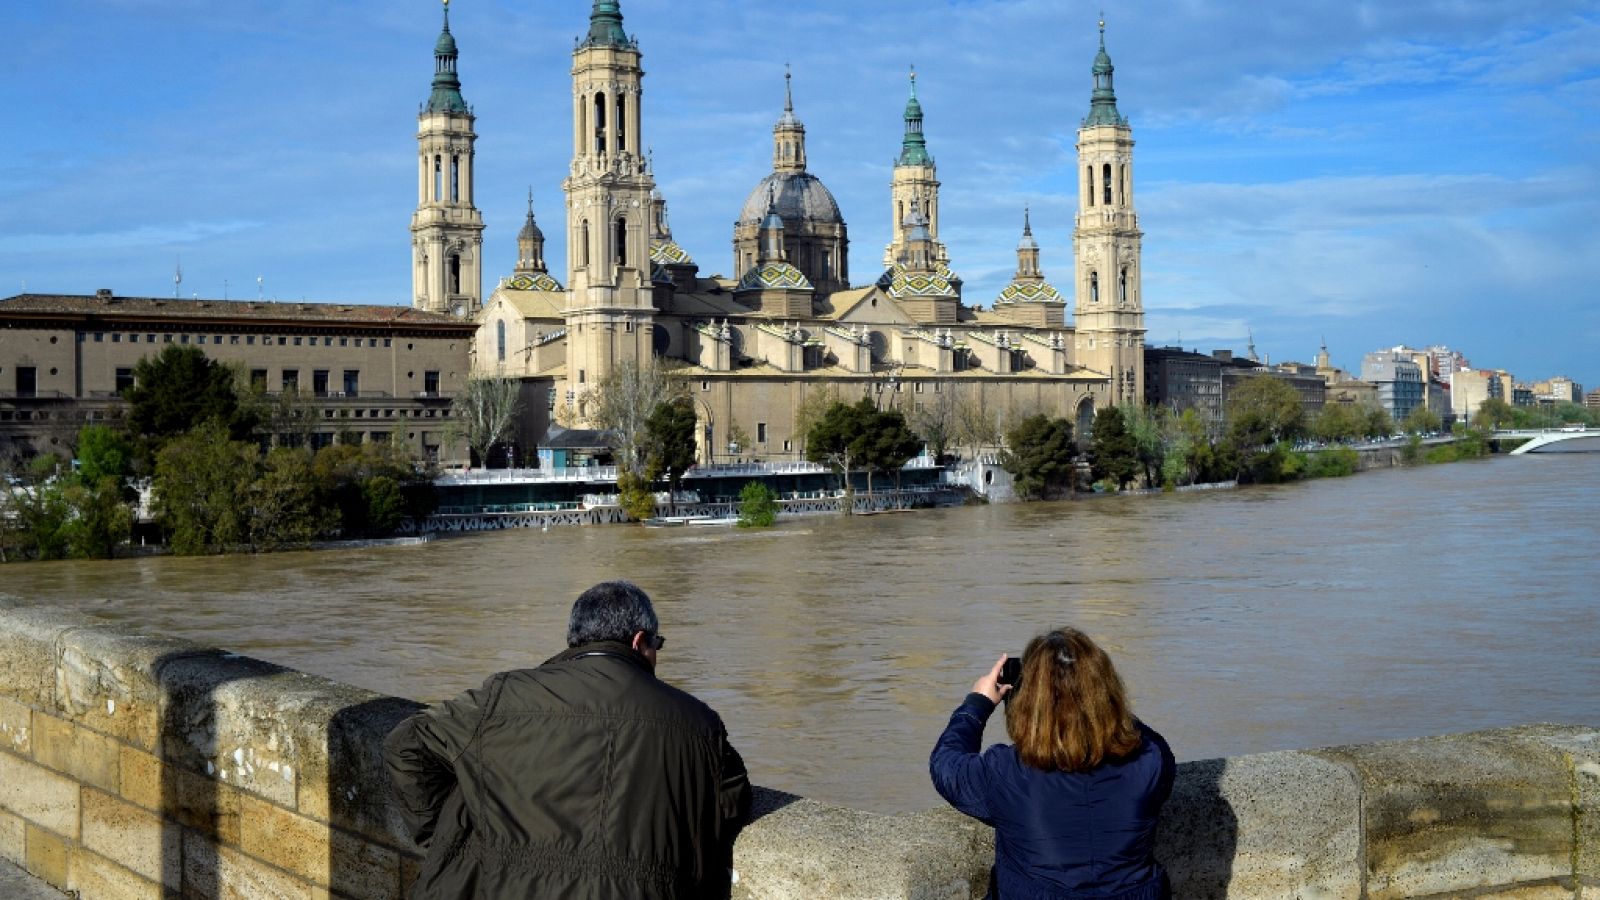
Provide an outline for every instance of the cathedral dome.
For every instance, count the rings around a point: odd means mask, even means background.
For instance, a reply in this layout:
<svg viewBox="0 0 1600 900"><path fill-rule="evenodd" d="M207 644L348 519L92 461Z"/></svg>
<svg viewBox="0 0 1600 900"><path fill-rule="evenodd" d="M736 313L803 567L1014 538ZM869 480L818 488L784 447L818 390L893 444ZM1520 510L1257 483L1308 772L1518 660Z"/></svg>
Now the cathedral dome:
<svg viewBox="0 0 1600 900"><path fill-rule="evenodd" d="M742 210L738 224L760 224L767 214L769 188L774 195L776 210L788 229L795 230L802 223L843 224L842 214L833 195L819 179L808 172L776 172L761 181L749 195Z"/></svg>

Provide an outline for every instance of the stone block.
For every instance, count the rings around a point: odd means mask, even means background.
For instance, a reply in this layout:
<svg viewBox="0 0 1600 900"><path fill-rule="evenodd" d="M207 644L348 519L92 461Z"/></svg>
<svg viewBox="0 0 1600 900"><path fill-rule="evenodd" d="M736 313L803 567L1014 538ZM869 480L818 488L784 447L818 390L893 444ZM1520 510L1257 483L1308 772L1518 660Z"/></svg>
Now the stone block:
<svg viewBox="0 0 1600 900"><path fill-rule="evenodd" d="M157 757L130 747L120 747L118 792L124 799L150 810L159 811L163 809L163 766Z"/></svg>
<svg viewBox="0 0 1600 900"><path fill-rule="evenodd" d="M1582 726L1560 726L1536 725L1507 731L1551 748L1564 756L1569 772L1574 807L1573 814L1574 834L1578 845L1574 857L1575 876L1600 886L1600 729ZM1600 895L1600 891L1591 885L1590 892Z"/></svg>
<svg viewBox="0 0 1600 900"><path fill-rule="evenodd" d="M1558 752L1503 731L1476 733L1315 751L1314 755L1353 768L1361 780L1366 840L1367 897L1378 900L1459 894L1495 886L1543 882L1572 875L1574 844L1570 779L1565 762Z"/></svg>
<svg viewBox="0 0 1600 900"><path fill-rule="evenodd" d="M72 839L77 839L79 832L79 785L65 777L6 753L0 753L0 809Z"/></svg>
<svg viewBox="0 0 1600 900"><path fill-rule="evenodd" d="M34 715L34 761L66 774L80 782L112 792L118 790L121 749L117 743L107 737L79 727L65 720L43 713Z"/></svg>
<svg viewBox="0 0 1600 900"><path fill-rule="evenodd" d="M743 831L735 847L735 900L795 900L825 897L835 900L902 898L922 900L969 900L983 895L992 858L992 841L989 830L947 810L900 816L884 816L830 806L769 791L758 791L758 817Z"/></svg>
<svg viewBox="0 0 1600 900"><path fill-rule="evenodd" d="M27 827L25 868L30 873L54 887L64 890L68 887L70 844L65 838L30 823Z"/></svg>
<svg viewBox="0 0 1600 900"><path fill-rule="evenodd" d="M165 697L162 719L162 756L164 764L200 773L221 782L257 793L286 806L293 806L299 749L292 741L273 701L275 683L308 677L271 664L232 654L178 656L162 664L158 674Z"/></svg>
<svg viewBox="0 0 1600 900"><path fill-rule="evenodd" d="M8 697L0 696L0 750L8 750L20 756L26 757L31 755L32 716L33 712L31 708Z"/></svg>
<svg viewBox="0 0 1600 900"><path fill-rule="evenodd" d="M246 854L288 871L315 884L328 885L330 834L327 826L247 795L242 798L240 847Z"/></svg>
<svg viewBox="0 0 1600 900"><path fill-rule="evenodd" d="M236 789L200 774L169 767L163 774L160 810L165 816L210 839L237 846L241 839L241 809L244 795Z"/></svg>
<svg viewBox="0 0 1600 900"><path fill-rule="evenodd" d="M20 866L25 864L26 856L26 822L21 818L6 812L0 811L0 858Z"/></svg>
<svg viewBox="0 0 1600 900"><path fill-rule="evenodd" d="M80 725L117 738L144 750L155 752L160 727L163 693L159 672L171 660L192 656L215 656L221 653L185 641L137 636L115 626L101 625L71 630L60 638L55 692L56 708Z"/></svg>
<svg viewBox="0 0 1600 900"><path fill-rule="evenodd" d="M92 790L84 790L82 800L82 831L80 842L95 853L115 861L148 880L175 885L179 883L181 846L178 829L155 814L127 803L111 795Z"/></svg>
<svg viewBox="0 0 1600 900"><path fill-rule="evenodd" d="M1172 796L1162 813L1155 854L1170 872L1176 896L1187 898L1262 897L1361 898L1361 800L1358 783L1351 770L1315 757L1291 751L1193 762L1179 766Z"/></svg>
<svg viewBox="0 0 1600 900"><path fill-rule="evenodd" d="M404 851L415 848L393 801L388 775L382 759L383 740L399 723L424 707L412 701L345 689L332 696L333 703L316 709L320 716L303 720L302 743L322 747L324 752L307 757L301 772L297 797L299 812Z"/></svg>
<svg viewBox="0 0 1600 900"><path fill-rule="evenodd" d="M49 708L53 705L58 640L71 629L87 624L88 620L80 616L55 610L33 607L21 607L9 602L0 603L0 694L33 708Z"/></svg>
<svg viewBox="0 0 1600 900"><path fill-rule="evenodd" d="M144 878L97 854L80 847L72 850L70 863L69 888L86 900L163 900L165 892L161 884Z"/></svg>
<svg viewBox="0 0 1600 900"><path fill-rule="evenodd" d="M260 897L276 900L311 900L313 886L250 857L236 849L218 845L202 835L186 831L183 837L183 896L210 900L255 900Z"/></svg>

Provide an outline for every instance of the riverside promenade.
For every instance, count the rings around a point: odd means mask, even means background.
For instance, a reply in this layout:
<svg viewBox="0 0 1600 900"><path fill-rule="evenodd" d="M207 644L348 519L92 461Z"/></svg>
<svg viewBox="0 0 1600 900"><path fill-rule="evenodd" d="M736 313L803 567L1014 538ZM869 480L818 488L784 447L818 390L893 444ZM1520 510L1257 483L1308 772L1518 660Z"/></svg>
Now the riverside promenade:
<svg viewBox="0 0 1600 900"><path fill-rule="evenodd" d="M164 896L299 898L338 896L399 900L420 862L391 805L381 754L381 738L420 705L220 650L132 631L56 610L0 606L0 854L49 884L88 898ZM1158 836L1157 855L1170 870L1177 897L1259 900L1305 897L1369 900L1463 897L1600 899L1600 727L1534 725L1450 736L1182 763ZM993 848L990 830L948 809L883 816L757 788L756 815L735 848L736 900L974 900L984 894Z"/></svg>

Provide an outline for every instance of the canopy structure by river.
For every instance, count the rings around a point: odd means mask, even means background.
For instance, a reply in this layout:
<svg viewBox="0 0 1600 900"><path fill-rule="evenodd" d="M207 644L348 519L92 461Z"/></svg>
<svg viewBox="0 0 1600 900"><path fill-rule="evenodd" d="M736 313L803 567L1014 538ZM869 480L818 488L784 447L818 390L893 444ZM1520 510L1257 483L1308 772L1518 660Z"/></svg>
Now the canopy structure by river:
<svg viewBox="0 0 1600 900"><path fill-rule="evenodd" d="M655 596L667 639L660 674L705 698L723 714L758 783L852 806L899 812L938 804L926 777L926 756L945 719L983 669L1039 631L1068 622L1095 635L1114 653L1144 718L1167 735L1181 759L1429 734L1539 721L1600 724L1600 456L1562 454L1397 470L1275 488L931 511L905 515L794 521L768 531L602 527L492 533L409 547L240 557L33 564L0 566L0 594L28 603L56 605L240 651L373 689L433 702L476 684L494 670L535 664L562 649L569 602L586 586L609 577L632 578ZM989 739L1005 737L997 716Z"/></svg>

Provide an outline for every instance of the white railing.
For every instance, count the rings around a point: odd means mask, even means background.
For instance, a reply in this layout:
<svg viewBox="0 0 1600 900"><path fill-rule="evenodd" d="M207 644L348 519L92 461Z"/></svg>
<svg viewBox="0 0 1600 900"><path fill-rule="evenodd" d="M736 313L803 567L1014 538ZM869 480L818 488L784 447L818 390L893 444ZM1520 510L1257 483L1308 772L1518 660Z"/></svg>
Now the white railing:
<svg viewBox="0 0 1600 900"><path fill-rule="evenodd" d="M615 483L619 473L617 466L591 466L587 467L570 467L499 469L482 469L446 472L436 479L436 484L444 486L521 483ZM774 476L779 475L823 475L836 473L832 466L806 461L782 461L778 462L749 462L696 465L685 473L684 479ZM927 456L917 456L902 466L905 471L933 470L939 467L936 460Z"/></svg>

